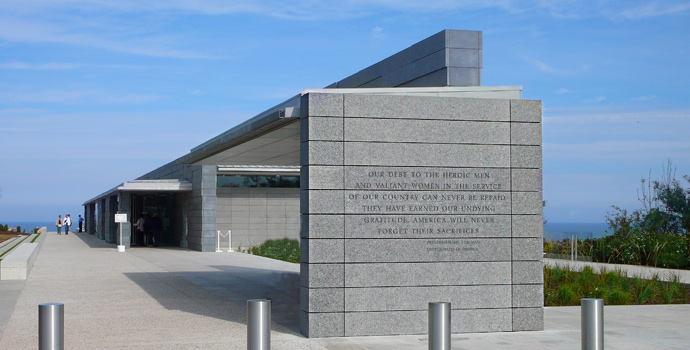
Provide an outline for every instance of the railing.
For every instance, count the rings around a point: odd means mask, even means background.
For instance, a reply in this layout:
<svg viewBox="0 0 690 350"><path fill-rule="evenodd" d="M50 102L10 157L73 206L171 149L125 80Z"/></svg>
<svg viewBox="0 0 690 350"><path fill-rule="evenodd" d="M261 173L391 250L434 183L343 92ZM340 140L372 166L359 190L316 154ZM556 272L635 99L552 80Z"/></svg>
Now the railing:
<svg viewBox="0 0 690 350"><path fill-rule="evenodd" d="M222 252L221 241L225 242L225 240L221 238L227 238L227 245L226 252L232 252L233 250L232 251L231 238L232 240L231 230L228 230L226 234L222 234L222 233L219 229L217 232L217 239L216 252Z"/></svg>

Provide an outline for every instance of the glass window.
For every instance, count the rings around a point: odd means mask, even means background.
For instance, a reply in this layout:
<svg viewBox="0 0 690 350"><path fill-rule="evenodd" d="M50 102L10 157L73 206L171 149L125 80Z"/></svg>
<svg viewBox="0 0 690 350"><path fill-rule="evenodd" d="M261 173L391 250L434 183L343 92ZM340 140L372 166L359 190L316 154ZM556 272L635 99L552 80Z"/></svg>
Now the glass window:
<svg viewBox="0 0 690 350"><path fill-rule="evenodd" d="M290 188L299 188L300 184L300 180L299 176L271 175L225 175L219 174L217 177L217 187L259 187Z"/></svg>

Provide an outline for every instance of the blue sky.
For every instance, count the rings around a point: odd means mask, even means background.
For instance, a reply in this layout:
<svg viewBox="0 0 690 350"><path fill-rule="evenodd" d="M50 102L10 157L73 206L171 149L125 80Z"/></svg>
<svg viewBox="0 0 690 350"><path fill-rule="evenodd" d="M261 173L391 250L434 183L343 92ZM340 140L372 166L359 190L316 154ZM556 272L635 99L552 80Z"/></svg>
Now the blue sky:
<svg viewBox="0 0 690 350"><path fill-rule="evenodd" d="M137 177L188 152L193 147L307 88L322 88L446 28L480 30L484 33L482 85L524 85L523 98L543 100L544 179L545 217L553 222L601 222L612 204L627 208L638 208L636 189L642 176L660 174L662 164L671 158L679 175L690 174L690 1L433 1L382 0L302 1L200 1L2 0L0 10L0 221L49 220L63 213L83 214L82 202L122 182Z"/></svg>

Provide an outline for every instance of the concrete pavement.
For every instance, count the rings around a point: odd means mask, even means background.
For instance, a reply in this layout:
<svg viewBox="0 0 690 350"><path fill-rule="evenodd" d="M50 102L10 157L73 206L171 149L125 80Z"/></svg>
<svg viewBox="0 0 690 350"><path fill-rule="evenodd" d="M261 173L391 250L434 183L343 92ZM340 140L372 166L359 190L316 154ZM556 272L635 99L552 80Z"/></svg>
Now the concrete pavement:
<svg viewBox="0 0 690 350"><path fill-rule="evenodd" d="M238 253L204 253L172 248L133 248L118 254L115 247L86 234L57 235L49 233L29 277L23 284L7 285L0 283L0 326L7 307L15 299L16 305L0 340L0 349L29 349L37 347L37 304L48 302L61 302L65 304L65 347L71 349L246 349L246 299L269 298L273 301L272 349L330 349L334 350L379 349L428 349L425 335L409 336L307 339L298 333L299 287L299 265ZM605 310L606 349L688 349L690 345L690 305L661 305L657 306L607 306ZM545 308L545 331L483 334L461 334L453 336L453 349L580 349L580 311L579 307ZM15 290L13 296L5 290Z"/></svg>

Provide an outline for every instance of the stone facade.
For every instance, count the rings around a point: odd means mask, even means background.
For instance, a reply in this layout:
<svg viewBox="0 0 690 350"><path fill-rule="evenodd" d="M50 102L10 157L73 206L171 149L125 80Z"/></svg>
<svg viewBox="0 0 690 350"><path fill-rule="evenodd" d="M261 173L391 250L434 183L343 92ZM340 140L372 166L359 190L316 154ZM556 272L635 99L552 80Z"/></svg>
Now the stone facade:
<svg viewBox="0 0 690 350"><path fill-rule="evenodd" d="M417 334L427 333L427 303L446 300L452 303L453 332L477 332L543 330L543 292L541 263L542 211L541 156L541 101L324 93L308 93L301 98L301 249L301 332L310 337Z"/></svg>
<svg viewBox="0 0 690 350"><path fill-rule="evenodd" d="M299 188L241 188L218 188L217 193L216 220L216 228L224 234L232 230L232 248L245 248L258 245L269 239L280 239L284 238L299 239L300 223Z"/></svg>

